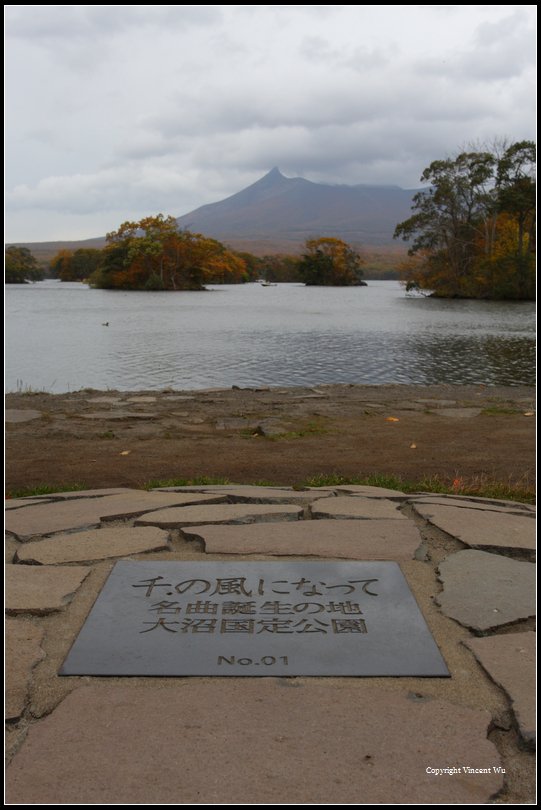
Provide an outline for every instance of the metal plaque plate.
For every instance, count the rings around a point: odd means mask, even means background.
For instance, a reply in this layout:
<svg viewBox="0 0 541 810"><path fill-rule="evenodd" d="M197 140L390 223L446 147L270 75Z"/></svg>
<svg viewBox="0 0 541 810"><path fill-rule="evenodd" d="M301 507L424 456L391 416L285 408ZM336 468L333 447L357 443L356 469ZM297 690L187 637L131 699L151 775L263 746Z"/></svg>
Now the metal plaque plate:
<svg viewBox="0 0 541 810"><path fill-rule="evenodd" d="M449 676L449 672L397 563L387 562L203 562L117 561L62 667L60 675L133 676Z"/></svg>

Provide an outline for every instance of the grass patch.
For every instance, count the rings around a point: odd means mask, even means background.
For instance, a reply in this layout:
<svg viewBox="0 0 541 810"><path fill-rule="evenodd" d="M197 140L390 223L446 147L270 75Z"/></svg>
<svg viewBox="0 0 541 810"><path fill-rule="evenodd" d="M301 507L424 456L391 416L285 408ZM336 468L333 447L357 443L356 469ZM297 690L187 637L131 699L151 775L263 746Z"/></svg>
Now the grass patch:
<svg viewBox="0 0 541 810"><path fill-rule="evenodd" d="M115 439L116 437L115 433L113 431L109 430L102 433L98 434L97 433L97 438L104 440L108 440Z"/></svg>
<svg viewBox="0 0 541 810"><path fill-rule="evenodd" d="M6 491L6 498L25 498L40 495L45 495L63 492L71 492L84 490L88 488L86 484L78 483L72 484L54 484L50 485L44 484L31 487L27 487L16 489Z"/></svg>
<svg viewBox="0 0 541 810"><path fill-rule="evenodd" d="M280 433L266 434L264 428L250 429L245 429L241 431L241 436L248 438L263 438L269 441L281 441L294 440L308 436L321 435L330 432L321 422L312 421L296 430Z"/></svg>
<svg viewBox="0 0 541 810"><path fill-rule="evenodd" d="M151 480L143 484L142 488L146 490L167 487L196 486L227 485L231 483L229 479L224 477L214 477L200 476L193 478L176 478Z"/></svg>
<svg viewBox="0 0 541 810"><path fill-rule="evenodd" d="M495 480L486 475L482 475L471 477L463 477L457 474L453 477L443 478L436 475L423 478L419 480L409 480L398 476L378 474L351 477L337 474L323 475L312 476L301 484L305 486L314 487L348 485L359 485L372 486L398 490L407 493L427 492L457 495L467 495L486 498L517 501L531 504L535 503L535 488L527 477L517 480L510 479L506 482Z"/></svg>

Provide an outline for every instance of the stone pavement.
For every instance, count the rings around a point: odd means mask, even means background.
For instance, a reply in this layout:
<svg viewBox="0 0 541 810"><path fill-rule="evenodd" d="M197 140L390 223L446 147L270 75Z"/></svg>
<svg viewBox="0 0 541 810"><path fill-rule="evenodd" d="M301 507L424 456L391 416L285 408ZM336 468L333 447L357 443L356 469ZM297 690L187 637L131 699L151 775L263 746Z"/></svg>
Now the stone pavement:
<svg viewBox="0 0 541 810"><path fill-rule="evenodd" d="M173 488L150 492L122 489L68 493L8 501L6 514L7 708L7 800L9 804L199 803L203 804L282 803L530 803L534 798L535 709L534 704L534 509L521 504L468 497L413 495L367 487L342 487L302 490L230 485ZM58 677L58 671L116 560L293 560L378 560L398 562L450 670L451 678L235 678Z"/></svg>

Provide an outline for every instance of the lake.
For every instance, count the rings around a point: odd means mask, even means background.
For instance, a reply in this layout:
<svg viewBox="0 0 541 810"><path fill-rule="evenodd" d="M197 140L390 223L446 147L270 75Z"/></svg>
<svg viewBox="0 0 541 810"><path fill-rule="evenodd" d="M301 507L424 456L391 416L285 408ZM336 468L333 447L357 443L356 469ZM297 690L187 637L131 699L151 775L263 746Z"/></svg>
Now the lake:
<svg viewBox="0 0 541 810"><path fill-rule="evenodd" d="M329 383L486 384L533 385L535 365L535 303L463 301L408 297L397 281L370 281L365 288L308 288L294 283L267 287L258 284L211 286L204 292L133 292L94 290L81 283L64 283L52 280L26 285L6 285L6 391L34 389L60 393L86 388L128 390L173 388L178 389L310 385Z"/></svg>

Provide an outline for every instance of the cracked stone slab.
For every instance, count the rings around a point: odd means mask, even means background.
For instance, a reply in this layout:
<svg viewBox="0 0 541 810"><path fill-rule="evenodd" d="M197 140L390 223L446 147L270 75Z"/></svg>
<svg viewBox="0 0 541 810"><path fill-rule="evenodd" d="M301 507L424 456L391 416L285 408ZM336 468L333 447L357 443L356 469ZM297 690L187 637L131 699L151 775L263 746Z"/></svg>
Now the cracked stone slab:
<svg viewBox="0 0 541 810"><path fill-rule="evenodd" d="M6 516L6 530L23 541L38 535L42 536L66 531L97 527L101 521L107 521L125 519L170 506L199 503L214 503L225 501L224 496L208 494L172 493L149 492L133 490L127 493L96 498L76 498L10 511Z"/></svg>
<svg viewBox="0 0 541 810"><path fill-rule="evenodd" d="M414 502L414 509L429 522L472 548L489 548L499 550L530 552L535 551L536 543L535 520L526 513L522 515L483 510L454 505Z"/></svg>
<svg viewBox="0 0 541 810"><path fill-rule="evenodd" d="M215 524L242 524L246 523L299 520L303 512L302 507L290 504L277 505L273 504L221 504L210 506L190 506L160 510L140 516L135 522L135 526L152 525L164 528L171 528L194 525Z"/></svg>
<svg viewBox="0 0 541 810"><path fill-rule="evenodd" d="M90 568L80 567L66 567L62 568L11 565L6 568L6 594L5 605L7 614L29 613L40 615L62 610L69 604L80 585L90 572Z"/></svg>
<svg viewBox="0 0 541 810"><path fill-rule="evenodd" d="M472 652L493 681L505 691L511 701L521 736L528 746L535 747L536 735L536 633L531 632L515 633L472 639L463 642Z"/></svg>
<svg viewBox="0 0 541 810"><path fill-rule="evenodd" d="M248 526L204 525L182 534L199 537L204 541L206 553L291 555L304 555L340 559L396 561L413 559L415 552L421 541L421 537L414 523L391 520L360 521L356 520L323 520L313 521L298 521L286 523L252 524Z"/></svg>
<svg viewBox="0 0 541 810"><path fill-rule="evenodd" d="M96 397L88 399L85 401L91 404L107 404L116 405L123 402L122 397L108 396L99 396L101 397Z"/></svg>
<svg viewBox="0 0 541 810"><path fill-rule="evenodd" d="M5 423L23 423L42 417L42 412L31 409L5 409Z"/></svg>
<svg viewBox="0 0 541 810"><path fill-rule="evenodd" d="M342 492L374 498L407 497L406 494L398 490L391 489L366 485L341 485L334 488L336 492L342 493Z"/></svg>
<svg viewBox="0 0 541 810"><path fill-rule="evenodd" d="M476 504L491 506L509 507L511 511L518 509L528 512L536 513L536 506L531 504L502 499L484 497L469 495L456 495L440 493L436 494L428 492L409 494L410 499L429 499L436 498L452 505L454 501L464 501L471 504Z"/></svg>
<svg viewBox="0 0 541 810"><path fill-rule="evenodd" d="M44 500L41 498L38 497L34 498L27 498L5 499L5 509L7 510L18 509L22 507L29 506L37 504L43 504ZM49 500L53 500L52 499L49 495Z"/></svg>
<svg viewBox="0 0 541 810"><path fill-rule="evenodd" d="M44 635L44 630L30 621L22 619L8 618L5 623L6 639L5 651L6 655L6 721L12 721L17 720L23 712L26 702L29 683L33 667L46 656L40 645Z"/></svg>
<svg viewBox="0 0 541 810"><path fill-rule="evenodd" d="M119 410L110 411L99 411L85 414L81 414L81 418L90 420L115 421L134 419L137 420L146 420L156 418L158 414L155 412L139 412L141 411L135 412Z"/></svg>
<svg viewBox="0 0 541 810"><path fill-rule="evenodd" d="M228 487L220 489L219 492L238 502L258 502L262 503L270 501L280 503L305 502L312 502L318 498L318 493L311 491L307 491L257 486L240 486L236 487Z"/></svg>
<svg viewBox="0 0 541 810"><path fill-rule="evenodd" d="M513 513L521 515L535 515L535 509L528 505L517 502L507 502L503 501L500 503L495 502L478 500L471 500L467 498L434 496L426 496L410 496L410 500L414 507L423 517L425 516L420 509L416 508L418 504L424 505L428 504L436 506L457 507L487 511L492 512L502 512ZM426 506L422 506L424 511L428 511Z"/></svg>
<svg viewBox="0 0 541 810"><path fill-rule="evenodd" d="M118 494L130 494L134 492L133 488L121 487L115 488L100 488L88 490L76 490L52 493L45 495L35 496L36 500L43 503L43 501L48 499L59 500L71 500L81 498L95 498Z"/></svg>
<svg viewBox="0 0 541 810"><path fill-rule="evenodd" d="M358 495L349 496L339 496L314 502L311 507L312 514L315 519L326 518L385 519L407 520L406 516L399 512L400 505L386 499L378 499L365 497Z"/></svg>
<svg viewBox="0 0 541 810"><path fill-rule="evenodd" d="M439 567L440 579L443 583L444 590L436 598L436 602L440 605L442 612L480 635L507 624L527 619L536 615L535 588L536 584L535 567L533 563L516 561L498 555L476 550L464 550L452 555L442 562Z"/></svg>
<svg viewBox="0 0 541 810"><path fill-rule="evenodd" d="M19 547L16 557L18 562L42 565L59 564L77 562L86 562L132 555L154 551L170 550L168 533L155 527L145 527L137 528L122 526L111 527L68 534L61 534L49 539L24 544Z"/></svg>
<svg viewBox="0 0 541 810"><path fill-rule="evenodd" d="M187 679L180 688L102 684L77 688L49 715L31 727L25 741L6 770L6 799L9 804L105 803L142 804L194 803L199 804L277 803L286 797L290 804L358 804L360 795L365 804L483 804L503 786L503 775L494 770L502 764L495 746L487 738L489 713L438 700L413 701L404 693L385 691L369 685L357 690L305 681L293 683L266 679ZM463 763L480 772L443 775L427 774L427 766L441 766L443 751L446 765Z"/></svg>

